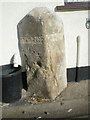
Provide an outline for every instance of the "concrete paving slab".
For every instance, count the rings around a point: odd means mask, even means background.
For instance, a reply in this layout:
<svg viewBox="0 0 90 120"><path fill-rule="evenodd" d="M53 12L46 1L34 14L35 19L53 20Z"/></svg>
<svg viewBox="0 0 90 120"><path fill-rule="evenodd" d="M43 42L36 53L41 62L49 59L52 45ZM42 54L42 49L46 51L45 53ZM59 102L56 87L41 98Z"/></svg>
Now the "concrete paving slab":
<svg viewBox="0 0 90 120"><path fill-rule="evenodd" d="M5 106L2 106L2 117L5 118L39 118L37 117L42 118L71 118L76 117L74 118L81 117L86 117L87 119L88 113L88 109L90 101L89 101L90 99L88 97L88 80L83 80L85 81L75 82L70 82L69 81L68 86L55 100L51 101L43 102L44 103L31 104L25 99L21 99L21 100L14 103L7 105L9 104L2 104Z"/></svg>
<svg viewBox="0 0 90 120"><path fill-rule="evenodd" d="M31 105L25 104L27 105L21 105L17 106L7 107L4 108L2 114L3 112L2 117L5 118L38 118L40 116L43 118L66 118L75 117L88 115L88 104L87 99L80 99L76 100L68 100L64 101L66 100L63 101L63 106L60 101L52 102L48 103L44 103L40 104L39 102L39 104ZM49 114L45 114L46 111Z"/></svg>

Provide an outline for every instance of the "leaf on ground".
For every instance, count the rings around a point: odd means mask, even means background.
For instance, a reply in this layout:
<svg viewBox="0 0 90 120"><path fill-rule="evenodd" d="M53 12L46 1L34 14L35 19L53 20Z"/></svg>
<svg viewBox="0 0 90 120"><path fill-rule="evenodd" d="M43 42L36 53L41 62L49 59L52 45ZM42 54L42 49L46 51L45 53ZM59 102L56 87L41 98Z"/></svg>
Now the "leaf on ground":
<svg viewBox="0 0 90 120"><path fill-rule="evenodd" d="M36 97L28 97L25 99L29 101L28 102L32 104L36 103L45 102L45 99L43 99L39 97L35 96Z"/></svg>

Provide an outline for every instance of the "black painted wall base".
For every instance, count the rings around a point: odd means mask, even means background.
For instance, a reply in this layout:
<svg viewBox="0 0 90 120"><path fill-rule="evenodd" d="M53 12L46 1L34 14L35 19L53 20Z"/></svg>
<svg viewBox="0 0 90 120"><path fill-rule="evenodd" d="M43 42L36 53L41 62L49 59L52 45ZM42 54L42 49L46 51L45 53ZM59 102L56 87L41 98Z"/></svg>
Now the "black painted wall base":
<svg viewBox="0 0 90 120"><path fill-rule="evenodd" d="M78 81L90 79L90 73L89 75L90 71L90 66L86 66L82 67L70 68L67 69L67 80L68 82L73 81L80 82Z"/></svg>

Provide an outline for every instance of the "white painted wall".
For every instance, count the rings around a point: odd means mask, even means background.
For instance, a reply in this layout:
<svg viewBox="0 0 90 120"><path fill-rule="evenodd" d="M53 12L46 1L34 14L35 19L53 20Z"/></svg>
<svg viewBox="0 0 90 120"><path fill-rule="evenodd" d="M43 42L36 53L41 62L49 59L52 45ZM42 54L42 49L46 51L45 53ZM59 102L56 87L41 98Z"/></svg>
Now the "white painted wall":
<svg viewBox="0 0 90 120"><path fill-rule="evenodd" d="M76 66L76 57L77 51L76 53L77 49L77 44L76 39L79 34L80 38L80 45L79 49L80 47L79 56L79 67L82 66L88 66L88 28L87 30L85 25L86 21L86 18L88 18L88 12L87 10L85 11L80 11L64 12L58 12L57 15L61 17L63 21L64 25L65 40L66 48L66 53L67 67L71 67Z"/></svg>
<svg viewBox="0 0 90 120"><path fill-rule="evenodd" d="M14 53L18 53L18 61L21 65L20 60L18 48L17 27L17 25L20 20L32 9L35 7L47 7L54 11L55 6L63 4L62 0L61 3L57 1L55 2L35 2L12 2L14 3L8 2L3 2L0 8L2 11L0 9L0 14L1 16L0 21L1 29L2 33L0 31L0 38L1 36L2 34L2 39L1 37L0 40L0 65L9 64L10 62L10 60ZM77 66L76 65L76 38L79 34L81 39L80 42L80 53L79 66L87 66L88 64L88 31L85 27L86 18L88 17L88 11L78 11L76 12L56 12L57 15L62 18L64 25L65 40L66 50L66 58L67 66L68 68Z"/></svg>

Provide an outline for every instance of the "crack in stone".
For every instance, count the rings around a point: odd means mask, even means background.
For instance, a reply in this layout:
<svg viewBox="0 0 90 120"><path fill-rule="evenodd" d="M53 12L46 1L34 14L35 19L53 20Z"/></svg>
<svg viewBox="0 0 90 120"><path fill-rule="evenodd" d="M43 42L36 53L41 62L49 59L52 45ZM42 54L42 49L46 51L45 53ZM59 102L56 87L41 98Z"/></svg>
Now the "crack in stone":
<svg viewBox="0 0 90 120"><path fill-rule="evenodd" d="M55 79L54 78L55 86L57 86L57 80L55 74L53 70L52 63L51 52L50 54L50 63L51 61L50 67Z"/></svg>

